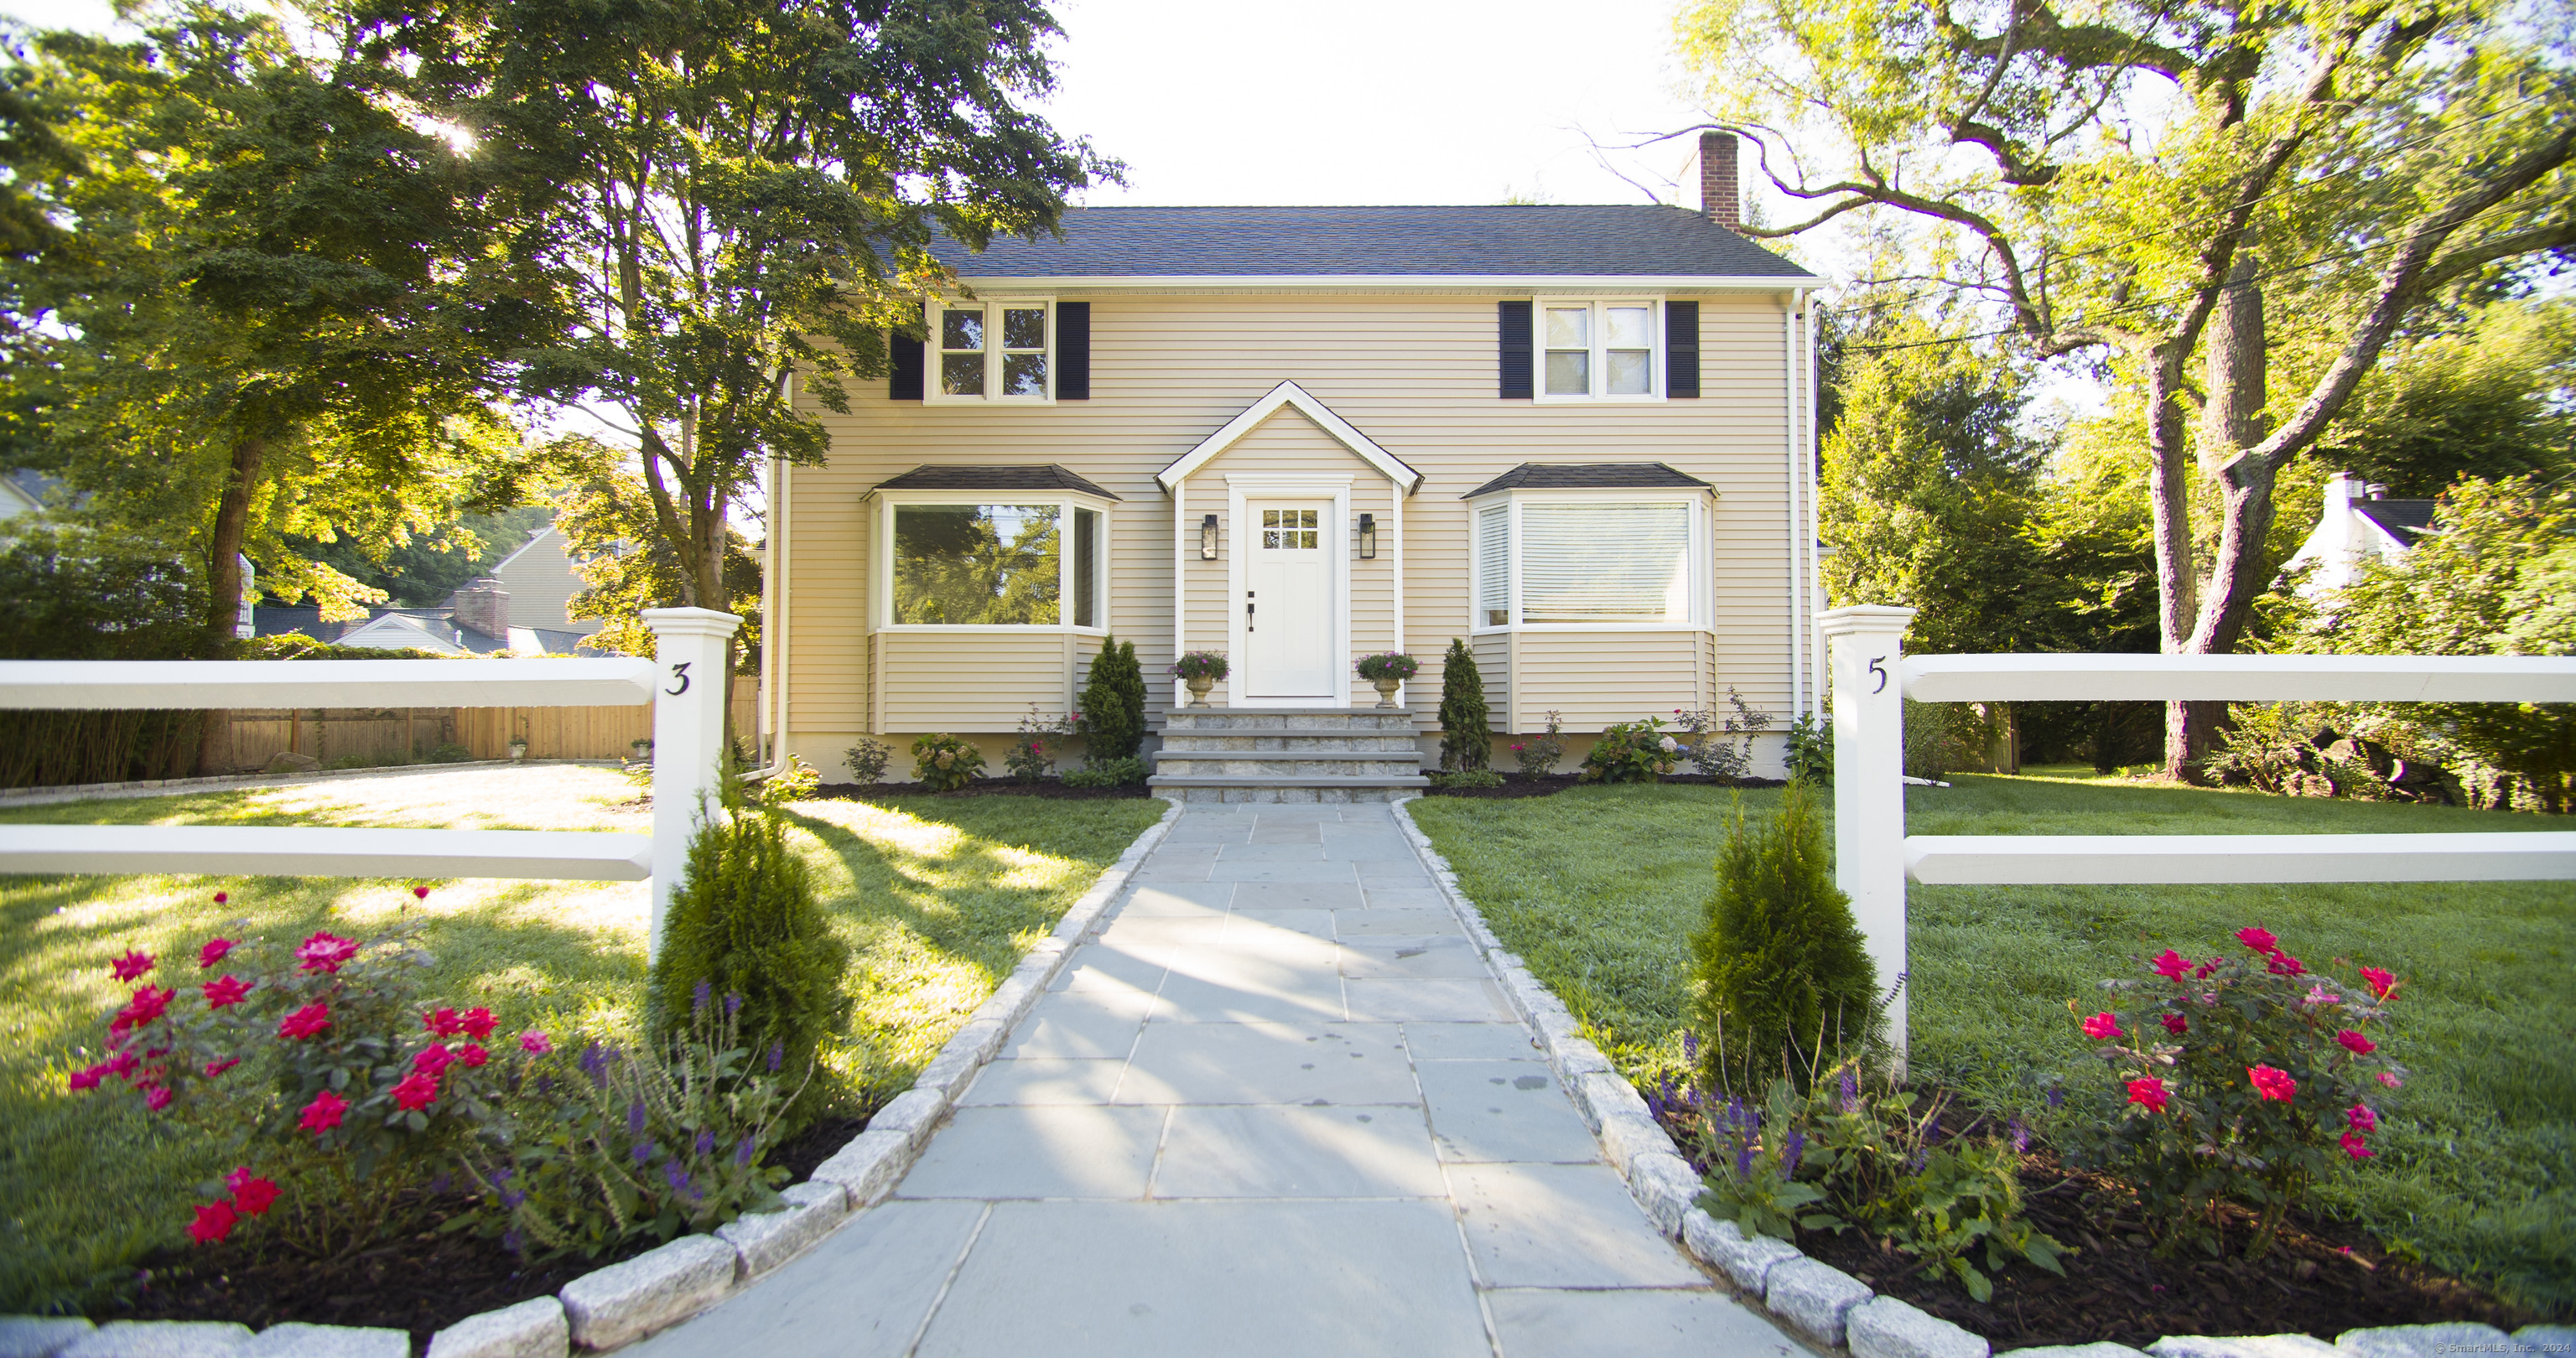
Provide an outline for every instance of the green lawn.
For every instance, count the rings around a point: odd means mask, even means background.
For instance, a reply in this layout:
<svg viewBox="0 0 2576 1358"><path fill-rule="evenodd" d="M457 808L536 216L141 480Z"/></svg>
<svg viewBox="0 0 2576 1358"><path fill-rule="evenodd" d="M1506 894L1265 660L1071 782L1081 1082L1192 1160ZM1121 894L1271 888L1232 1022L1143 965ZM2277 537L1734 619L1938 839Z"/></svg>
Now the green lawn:
<svg viewBox="0 0 2576 1358"><path fill-rule="evenodd" d="M2067 1000L2092 1004L2102 978L2143 974L2139 960L2170 946L2201 956L2229 946L2235 928L2259 922L2312 963L2338 957L2388 967L2407 981L2391 1051L2415 1073L2382 1140L2382 1158L2324 1188L2325 1202L2442 1267L2492 1280L2518 1299L2562 1312L2576 1308L2576 883L2190 887L1913 887L1910 895L1911 1049L1916 1075L1954 1085L1987 1105L2045 1121L2043 1079L2103 1079L2068 1017ZM1410 807L1504 943L1604 1036L1604 1047L1633 1078L1650 1081L1679 1070L1688 933L1697 923L1734 795L1697 786L1588 787L1534 800L1423 799ZM2070 769L2020 777L1957 777L1953 789L1909 789L1909 829L1924 834L2217 834L2563 830L2567 823L2529 816L2138 785ZM1748 815L1766 815L1778 793L1742 793Z"/></svg>
<svg viewBox="0 0 2576 1358"><path fill-rule="evenodd" d="M45 1309L123 1276L149 1248L179 1240L195 1184L226 1165L222 1149L146 1116L135 1099L66 1093L65 1079L127 992L109 976L107 960L129 946L172 958L218 930L294 937L326 923L343 932L379 925L416 906L405 882L283 878L0 877L0 1313ZM845 983L855 1003L850 1040L827 1059L854 1095L874 1102L899 1091L1105 866L1166 809L1156 800L1078 801L986 795L890 809L855 802L802 802L788 813L819 872L828 907L856 959ZM642 883L432 882L427 943L438 960L424 994L492 1007L507 1031L526 1026L604 1037L630 1036L640 1012L647 897ZM616 771L568 765L328 781L285 788L0 810L3 823L323 824L481 828L645 830L650 817Z"/></svg>

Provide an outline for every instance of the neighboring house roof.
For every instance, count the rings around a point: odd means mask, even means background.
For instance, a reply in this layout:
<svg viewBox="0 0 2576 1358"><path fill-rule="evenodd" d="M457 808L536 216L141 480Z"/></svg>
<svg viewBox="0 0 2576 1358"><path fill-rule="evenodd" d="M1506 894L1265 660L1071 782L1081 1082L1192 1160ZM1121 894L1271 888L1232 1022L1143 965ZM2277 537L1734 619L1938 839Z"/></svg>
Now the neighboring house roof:
<svg viewBox="0 0 2576 1358"><path fill-rule="evenodd" d="M508 620L512 627L542 630L567 630L587 635L600 629L601 619L572 619L567 611L570 600L585 586L576 562L570 557L563 534L550 525L535 532L527 541L484 572L500 580L509 594Z"/></svg>
<svg viewBox="0 0 2576 1358"><path fill-rule="evenodd" d="M1694 210L1654 205L1460 205L1452 206L1206 207L1108 207L1068 209L1060 237L997 238L980 254L943 237L932 250L964 278L1286 276L1391 277L1634 276L1776 278L1788 285L1819 278Z"/></svg>
<svg viewBox="0 0 2576 1358"><path fill-rule="evenodd" d="M1523 463L1460 497L1466 500L1502 490L1519 488L1540 489L1709 487L1709 483L1676 471L1661 462L1558 465Z"/></svg>
<svg viewBox="0 0 2576 1358"><path fill-rule="evenodd" d="M322 621L318 605L280 605L260 603L254 607L254 636L301 634L323 642L333 641L346 624Z"/></svg>
<svg viewBox="0 0 2576 1358"><path fill-rule="evenodd" d="M1158 481L1167 492L1284 407L1295 407L1353 453L1376 468L1409 495L1419 488L1423 475L1367 437L1291 380L1282 382L1156 475Z"/></svg>
<svg viewBox="0 0 2576 1358"><path fill-rule="evenodd" d="M2351 507L2410 548L2415 539L2432 526L2437 501L2430 499L2377 499L2355 501Z"/></svg>
<svg viewBox="0 0 2576 1358"><path fill-rule="evenodd" d="M941 489L976 490L1048 490L1071 491L1115 501L1123 498L1056 464L1007 466L945 466L923 465L877 484L875 490Z"/></svg>

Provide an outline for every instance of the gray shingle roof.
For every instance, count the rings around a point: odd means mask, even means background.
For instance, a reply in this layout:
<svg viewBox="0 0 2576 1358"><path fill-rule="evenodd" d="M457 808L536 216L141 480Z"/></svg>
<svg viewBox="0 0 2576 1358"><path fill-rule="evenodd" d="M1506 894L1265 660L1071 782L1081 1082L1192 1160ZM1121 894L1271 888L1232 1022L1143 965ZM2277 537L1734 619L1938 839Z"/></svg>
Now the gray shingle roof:
<svg viewBox="0 0 2576 1358"><path fill-rule="evenodd" d="M1055 464L1002 466L938 466L925 464L879 484L875 489L1038 490L1072 491L1115 501L1123 498Z"/></svg>
<svg viewBox="0 0 2576 1358"><path fill-rule="evenodd" d="M1566 465L1521 464L1460 497L1465 499L1512 488L1553 489L1706 487L1710 484L1679 472L1660 462L1640 463L1609 463Z"/></svg>
<svg viewBox="0 0 2576 1358"><path fill-rule="evenodd" d="M2353 507L2388 532L2401 543L2412 544L2416 537L2429 528L2433 520L2436 501L2429 499L2380 499L2356 501Z"/></svg>
<svg viewBox="0 0 2576 1358"><path fill-rule="evenodd" d="M1263 275L1625 275L1775 277L1786 283L1813 277L1798 266L1689 209L1648 205L1472 205L1464 206L1226 207L1104 207L1067 210L1063 238L997 239L980 255L943 239L934 251L963 277Z"/></svg>

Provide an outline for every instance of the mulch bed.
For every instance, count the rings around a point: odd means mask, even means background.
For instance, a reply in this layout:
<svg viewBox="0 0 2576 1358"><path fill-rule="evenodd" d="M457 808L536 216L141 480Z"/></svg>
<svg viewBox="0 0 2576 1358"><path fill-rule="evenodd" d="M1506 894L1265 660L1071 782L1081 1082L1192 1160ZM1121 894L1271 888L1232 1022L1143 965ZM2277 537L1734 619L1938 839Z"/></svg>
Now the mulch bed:
<svg viewBox="0 0 2576 1358"><path fill-rule="evenodd" d="M431 1209L417 1233L341 1259L320 1262L232 1245L158 1251L143 1261L130 1309L94 1319L233 1320L257 1329L284 1322L405 1329L411 1334L413 1354L424 1354L433 1332L472 1315L555 1293L583 1274L646 1252L662 1243L646 1238L594 1259L570 1257L536 1265L525 1264L492 1241L469 1232L441 1235L434 1227L449 1214Z"/></svg>
<svg viewBox="0 0 2576 1358"><path fill-rule="evenodd" d="M2498 1300L2472 1284L2391 1255L2363 1227L2303 1213L2292 1214L2263 1258L2248 1260L2240 1253L2253 1219L2239 1211L2228 1221L2229 1256L2216 1259L2192 1244L2162 1258L2155 1252L2140 1204L2124 1186L2106 1176L2064 1168L2046 1149L2034 1146L2020 1174L2026 1212L2033 1225L2067 1247L2062 1278L2017 1261L1995 1277L1992 1301L1979 1304L1955 1281L1925 1279L1912 1258L1858 1232L1801 1231L1795 1243L1805 1253L1891 1296L1987 1338L1997 1352L2021 1347L2112 1342L2141 1348L2165 1335L2235 1336L2304 1333L2328 1342L2350 1329L2462 1321L2487 1323L2509 1332L2543 1317ZM1664 1124L1686 1148L1685 1129L1668 1113ZM1966 1130L1971 1119L1944 1117L1945 1130Z"/></svg>
<svg viewBox="0 0 2576 1358"><path fill-rule="evenodd" d="M817 798L854 801L897 807L912 803L981 796L1004 795L1073 800L1114 799L1142 799L1152 795L1143 783L1108 787L1076 787L1064 785L1059 779L1051 778L1032 784L1009 779L983 779L954 791L937 792L906 785L823 784L817 791Z"/></svg>
<svg viewBox="0 0 2576 1358"><path fill-rule="evenodd" d="M1581 784L1580 774L1571 773L1543 775L1534 779L1515 773L1502 773L1503 784L1491 787L1433 787L1426 792L1426 796L1501 799L1550 796ZM1746 788L1777 788L1785 786L1785 781L1766 779L1721 779L1699 774L1674 774L1659 779L1661 783Z"/></svg>
<svg viewBox="0 0 2576 1358"><path fill-rule="evenodd" d="M663 1242L634 1240L594 1259L571 1257L531 1266L504 1251L495 1241L465 1231L442 1235L435 1228L466 1203L447 1210L430 1206L417 1233L346 1258L324 1262L262 1254L240 1245L161 1250L142 1261L130 1309L96 1319L236 1320L256 1330L283 1322L405 1329L411 1334L413 1355L424 1355L432 1333L469 1316L555 1293L579 1276L646 1252ZM770 1151L767 1162L788 1168L791 1182L801 1182L865 1128L865 1116L824 1117Z"/></svg>

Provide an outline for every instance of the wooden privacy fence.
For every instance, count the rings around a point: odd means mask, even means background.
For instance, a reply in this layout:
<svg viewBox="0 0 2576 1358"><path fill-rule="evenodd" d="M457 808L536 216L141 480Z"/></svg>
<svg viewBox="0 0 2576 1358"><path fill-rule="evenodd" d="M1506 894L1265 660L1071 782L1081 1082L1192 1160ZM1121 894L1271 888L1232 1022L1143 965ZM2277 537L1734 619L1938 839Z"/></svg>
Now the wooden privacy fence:
<svg viewBox="0 0 2576 1358"><path fill-rule="evenodd" d="M476 760L506 759L513 737L528 740L528 759L624 759L636 741L653 739L653 717L649 706L522 706L503 707L234 709L228 713L230 744L218 744L205 773L264 768L281 751L311 756L327 764L353 758L375 764L425 758L441 746L460 745ZM754 728L758 697L756 681L744 676L733 686L730 719L735 738L748 741Z"/></svg>
<svg viewBox="0 0 2576 1358"><path fill-rule="evenodd" d="M1888 1014L1890 1039L1901 1056L1906 1041L1906 884L2156 884L2576 880L2576 832L2166 836L1908 836L1902 777L1904 702L1999 702L2100 700L2458 702L2576 703L2576 657L2528 657L2096 655L2034 654L1904 656L1900 645L1912 609L1860 604L1829 611L1817 620L1829 647L1832 702L1837 883L1849 896L1880 976L1898 982Z"/></svg>
<svg viewBox="0 0 2576 1358"><path fill-rule="evenodd" d="M692 832L717 809L718 757L725 737L724 669L737 615L692 608L645 610L657 642L656 659L266 661L0 661L0 710L162 710L399 711L615 707L647 715L655 743L653 831L648 835L561 831L383 829L292 826L0 826L0 873L202 873L369 877L479 877L629 881L651 879L650 948L656 950Z"/></svg>

